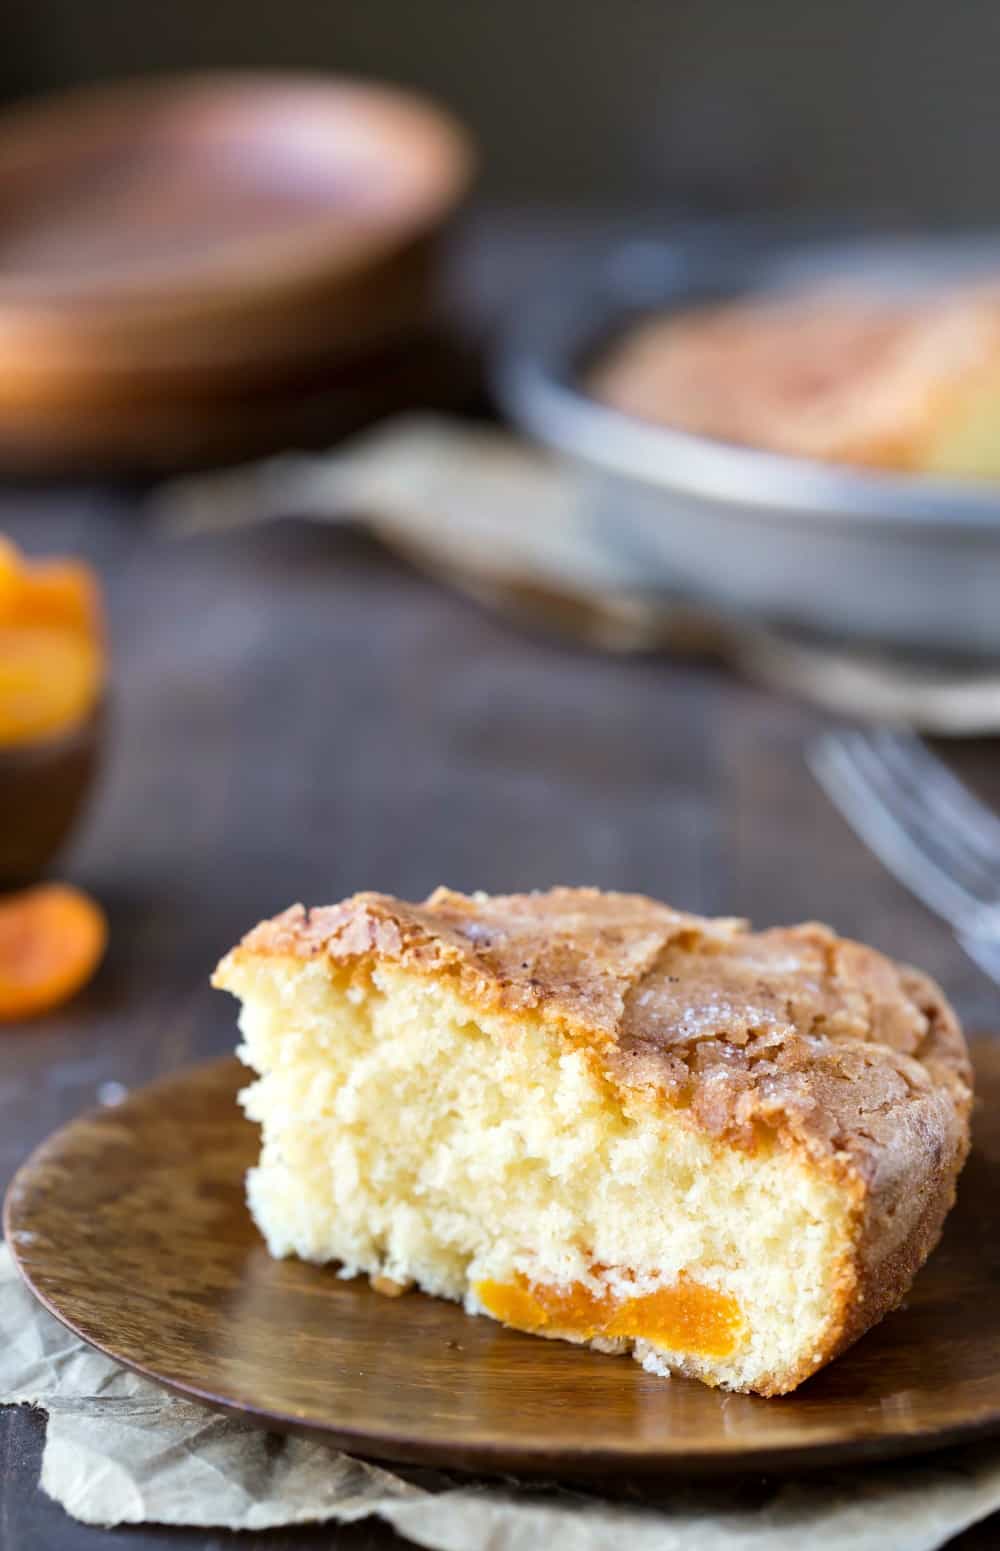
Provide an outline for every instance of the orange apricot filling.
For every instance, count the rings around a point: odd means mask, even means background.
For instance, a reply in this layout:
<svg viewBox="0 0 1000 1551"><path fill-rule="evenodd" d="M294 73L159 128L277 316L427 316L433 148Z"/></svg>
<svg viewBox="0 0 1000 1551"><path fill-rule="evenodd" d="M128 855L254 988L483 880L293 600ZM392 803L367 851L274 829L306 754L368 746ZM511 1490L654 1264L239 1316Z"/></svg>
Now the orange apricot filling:
<svg viewBox="0 0 1000 1551"><path fill-rule="evenodd" d="M89 980L103 956L107 937L106 920L100 908L86 893L67 885L47 884L0 897L0 1021L18 1020L44 1012L69 998Z"/></svg>
<svg viewBox="0 0 1000 1551"><path fill-rule="evenodd" d="M484 1280L474 1286L482 1306L499 1321L519 1330L588 1341L598 1337L622 1337L646 1340L659 1347L696 1356L724 1358L733 1353L746 1326L737 1300L682 1275L676 1283L633 1297L616 1297L610 1289L598 1296L579 1282L565 1288L533 1282L518 1273L513 1284Z"/></svg>

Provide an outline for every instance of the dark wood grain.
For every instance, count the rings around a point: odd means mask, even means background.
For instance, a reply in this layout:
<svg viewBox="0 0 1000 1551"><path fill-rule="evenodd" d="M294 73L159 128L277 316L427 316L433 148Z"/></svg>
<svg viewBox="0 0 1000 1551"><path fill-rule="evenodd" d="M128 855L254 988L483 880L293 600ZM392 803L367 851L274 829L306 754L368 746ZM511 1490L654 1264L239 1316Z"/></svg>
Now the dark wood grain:
<svg viewBox="0 0 1000 1551"><path fill-rule="evenodd" d="M979 1046L977 1128L973 1154L943 1241L900 1310L793 1395L777 1400L725 1395L689 1379L658 1380L632 1363L520 1334L421 1294L387 1301L360 1280L341 1281L332 1269L270 1259L243 1202L243 1178L258 1149L257 1135L235 1104L247 1072L232 1058L152 1083L118 1106L79 1119L47 1141L15 1177L5 1202L5 1233L24 1275L51 1312L108 1354L188 1395L236 1411L277 1430L318 1432L358 1454L448 1468L572 1479L789 1471L929 1450L1000 1429L1000 1150L1000 1042Z"/></svg>
<svg viewBox="0 0 1000 1551"><path fill-rule="evenodd" d="M941 980L970 1029L1000 1025L1000 994L963 956L947 932L878 866L817 791L802 763L802 747L825 720L810 709L764 693L697 663L659 659L619 661L521 634L416 576L350 534L291 526L226 538L172 544L143 525L127 492L80 488L0 491L0 526L33 552L75 550L92 558L107 582L114 661L114 730L93 806L62 871L100 896L111 918L110 953L95 982L71 1005L32 1025L0 1032L0 1180L6 1182L31 1149L115 1082L129 1087L232 1048L232 1005L207 987L206 972L248 923L297 897L319 902L368 886L415 897L439 882L497 889L548 885L554 879L643 889L699 911L744 911L763 923L817 916L924 966ZM0 1551L195 1551L337 1551L402 1545L385 1526L299 1528L253 1536L139 1527L106 1532L72 1523L36 1490L42 1419L20 1408L0 1409ZM539 263L570 262L584 235L505 214L473 230L471 260L458 273L463 312L493 314ZM951 765L1000 809L1000 763L995 742L950 745ZM992 1521L953 1542L962 1551L986 1551L997 1543Z"/></svg>

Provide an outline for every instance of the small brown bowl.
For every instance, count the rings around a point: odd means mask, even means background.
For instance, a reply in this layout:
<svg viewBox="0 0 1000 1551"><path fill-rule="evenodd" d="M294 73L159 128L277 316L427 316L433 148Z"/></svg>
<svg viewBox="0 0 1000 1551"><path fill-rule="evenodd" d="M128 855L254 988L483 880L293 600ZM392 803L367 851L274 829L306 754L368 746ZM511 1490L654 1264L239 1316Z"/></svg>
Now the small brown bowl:
<svg viewBox="0 0 1000 1551"><path fill-rule="evenodd" d="M59 737L12 747L0 748L0 889L30 884L39 876L68 838L90 792L103 753L108 717L107 706L103 700L83 722Z"/></svg>

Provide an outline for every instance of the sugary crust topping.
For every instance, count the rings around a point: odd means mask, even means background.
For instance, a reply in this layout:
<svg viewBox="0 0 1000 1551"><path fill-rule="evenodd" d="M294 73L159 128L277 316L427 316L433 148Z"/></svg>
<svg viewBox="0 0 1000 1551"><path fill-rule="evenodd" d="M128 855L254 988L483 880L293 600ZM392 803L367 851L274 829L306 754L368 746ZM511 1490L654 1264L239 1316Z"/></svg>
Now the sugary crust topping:
<svg viewBox="0 0 1000 1551"><path fill-rule="evenodd" d="M629 330L592 372L589 385L595 396L627 414L705 436L791 455L905 470L921 467L927 445L963 387L1000 368L1000 288L978 286L947 296L907 304L834 292L751 299L652 317Z"/></svg>
<svg viewBox="0 0 1000 1551"><path fill-rule="evenodd" d="M231 964L246 956L324 957L344 965L396 961L422 973L455 975L468 999L485 1008L539 1017L569 1042L590 1052L628 1105L667 1101L687 1111L701 1128L752 1148L764 1127L820 1156L839 1158L869 1188L890 1177L899 1184L907 1153L932 1146L943 1162L964 1152L972 1073L961 1032L940 990L925 977L816 923L753 934L741 920L700 918L637 895L557 888L545 893L509 896L463 895L440 888L421 906L370 893L308 912L298 905L255 928L217 971L215 984L227 986Z"/></svg>

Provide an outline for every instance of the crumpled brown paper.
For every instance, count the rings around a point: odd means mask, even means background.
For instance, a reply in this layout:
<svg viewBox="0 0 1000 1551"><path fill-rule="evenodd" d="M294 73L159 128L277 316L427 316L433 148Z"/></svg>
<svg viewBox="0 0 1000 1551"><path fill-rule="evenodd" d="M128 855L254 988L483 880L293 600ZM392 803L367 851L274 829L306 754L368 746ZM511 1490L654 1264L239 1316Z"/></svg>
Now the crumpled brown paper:
<svg viewBox="0 0 1000 1551"><path fill-rule="evenodd" d="M659 1490L607 1499L557 1488L459 1484L442 1474L421 1473L421 1484L343 1454L324 1442L277 1436L170 1394L85 1345L36 1303L21 1280L7 1246L0 1245L0 1403L27 1403L46 1409L49 1419L41 1475L42 1490L83 1522L105 1525L142 1522L252 1529L308 1522L351 1522L376 1514L417 1545L445 1551L533 1551L542 1545L577 1551L719 1551L801 1551L802 1545L834 1551L930 1551L1000 1506L1000 1443L858 1472L831 1472L820 1481L679 1487L667 1482Z"/></svg>

